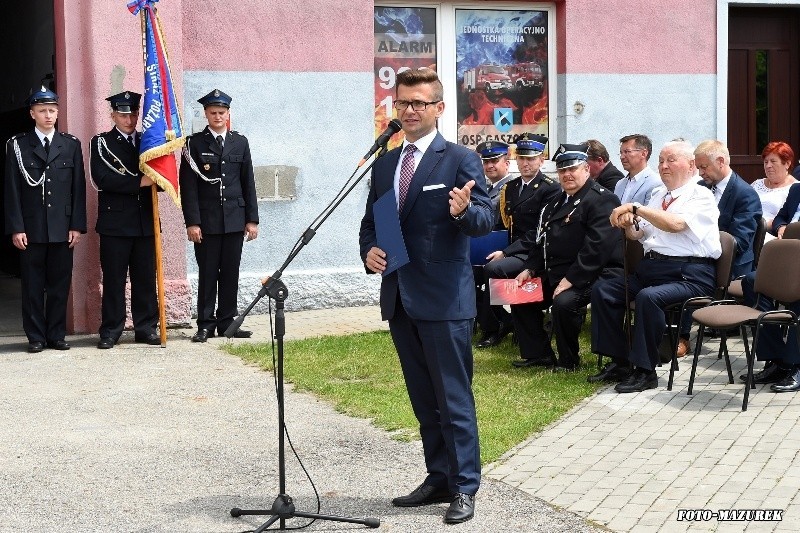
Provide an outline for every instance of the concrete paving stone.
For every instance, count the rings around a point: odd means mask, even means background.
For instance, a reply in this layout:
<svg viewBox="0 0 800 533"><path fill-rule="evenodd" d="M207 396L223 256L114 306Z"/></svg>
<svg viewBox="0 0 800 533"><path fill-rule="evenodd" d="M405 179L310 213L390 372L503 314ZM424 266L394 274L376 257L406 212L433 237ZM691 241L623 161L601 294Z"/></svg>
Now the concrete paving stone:
<svg viewBox="0 0 800 533"><path fill-rule="evenodd" d="M638 518L624 515L621 513L616 516L609 522L608 521L607 527L613 531L626 532L632 530L638 521Z"/></svg>
<svg viewBox="0 0 800 533"><path fill-rule="evenodd" d="M636 532L643 531L647 532L654 531L659 531L663 529L664 524L672 518L672 512L659 512L648 509L642 516L636 525Z"/></svg>
<svg viewBox="0 0 800 533"><path fill-rule="evenodd" d="M571 512L579 513L582 515L590 515L592 511L593 511L601 505L603 499L596 499L593 497L585 496L579 498L568 507Z"/></svg>

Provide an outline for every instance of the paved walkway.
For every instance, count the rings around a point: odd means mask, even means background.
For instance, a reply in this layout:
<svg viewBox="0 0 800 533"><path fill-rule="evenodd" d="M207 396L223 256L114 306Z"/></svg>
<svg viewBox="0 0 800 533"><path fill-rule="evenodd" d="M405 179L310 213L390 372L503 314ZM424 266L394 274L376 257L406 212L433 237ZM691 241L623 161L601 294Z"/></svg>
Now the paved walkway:
<svg viewBox="0 0 800 533"><path fill-rule="evenodd" d="M534 436L486 469L485 476L505 482L539 498L616 531L794 531L800 515L800 476L793 476L800 463L800 403L795 394L774 394L761 385L751 393L748 411L740 411L744 387L737 380L745 368L741 342L735 339L730 345L737 384L729 385L723 361L707 352L700 358L693 396L686 395L691 361L680 365L672 392L666 390L668 370L660 370L660 388L637 394L619 395L609 386L586 400L542 433ZM361 329L385 328L375 307L291 314L287 320L287 336L298 328L317 334L339 334ZM782 522L761 522L677 521L679 509L777 509L785 511ZM706 343L706 350L716 350L716 339Z"/></svg>
<svg viewBox="0 0 800 533"><path fill-rule="evenodd" d="M259 521L226 521L225 509L235 503L264 504L274 490L272 428L263 403L252 406L253 398L267 398L264 375L213 349L225 339L214 339L206 345L187 344L179 338L193 334L188 330L171 330L168 350L123 343L113 355L94 349L95 338L77 339L70 353L19 354L23 339L5 339L0 351L0 429L0 444L7 453L0 460L0 487L6 496L0 500L0 531L52 530L47 527L65 523L64 531L80 531L80 520L92 519L100 529L111 531L236 531ZM683 363L670 393L662 376L660 389L622 396L607 387L487 468L476 521L444 531L571 531L588 528L579 520L570 520L571 513L615 531L793 531L800 512L800 476L792 475L800 465L800 403L794 394L774 395L761 386L752 393L748 412L741 412L743 384L728 385L723 363L707 353L701 360L693 397L686 394L689 365ZM339 415L307 395L294 395L288 403L298 421L312 416L319 424L299 424L305 451L337 477L322 480L334 490L322 496L338 510L353 515L377 514L383 517L382 531L440 531L434 509L404 513L390 507L374 493L392 493L395 486L413 483L420 444L396 443L368 423ZM376 307L287 313L287 338L385 329ZM678 521L679 509L778 509L784 511L782 522ZM244 322L259 341L269 339L269 317L256 315ZM114 454L107 457L109 441L118 445L130 462L121 473L114 469ZM519 496L515 488L557 506L551 511ZM120 529L115 500L132 524L152 524ZM735 375L743 370L740 345L733 345ZM153 451L174 458L174 468L152 457ZM175 487L168 483L153 495L150 485L176 479ZM354 472L341 473L342 457L348 457ZM156 441L144 437L155 423ZM375 464L361 464L367 449ZM135 406L115 411L135 399ZM243 498L240 491L254 482ZM186 499L187 493L206 496ZM317 524L325 530L340 528Z"/></svg>

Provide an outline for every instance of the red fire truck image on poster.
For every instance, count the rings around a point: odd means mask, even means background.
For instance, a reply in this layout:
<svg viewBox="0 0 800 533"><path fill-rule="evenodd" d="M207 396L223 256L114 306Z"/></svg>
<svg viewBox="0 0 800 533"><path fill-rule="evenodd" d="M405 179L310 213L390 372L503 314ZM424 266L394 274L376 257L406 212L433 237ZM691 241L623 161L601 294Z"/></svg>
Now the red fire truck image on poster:
<svg viewBox="0 0 800 533"><path fill-rule="evenodd" d="M473 148L483 141L492 139L511 143L516 135L525 131L549 135L548 73L548 11L469 10L456 8L456 54L458 142Z"/></svg>
<svg viewBox="0 0 800 533"><path fill-rule="evenodd" d="M395 92L395 80L398 73L410 68L414 69L424 67L437 70L436 53L436 10L432 8L404 8L375 6L374 11L375 68L375 137L385 130L389 121L397 114L393 107ZM402 144L402 134L398 134L391 139L387 149L393 148Z"/></svg>

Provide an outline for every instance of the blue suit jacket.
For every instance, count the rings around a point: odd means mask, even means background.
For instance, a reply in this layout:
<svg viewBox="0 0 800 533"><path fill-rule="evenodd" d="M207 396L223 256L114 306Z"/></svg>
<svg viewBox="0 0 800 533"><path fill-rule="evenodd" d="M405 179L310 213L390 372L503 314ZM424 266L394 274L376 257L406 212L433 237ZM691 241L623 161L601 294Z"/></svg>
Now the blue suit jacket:
<svg viewBox="0 0 800 533"><path fill-rule="evenodd" d="M762 215L761 202L755 190L742 179L737 173L733 172L718 204L720 213L718 224L719 230L729 232L736 240L736 251L732 273L733 277L744 275L752 271L752 264L754 259L753 242L758 223ZM702 179L699 183L708 186Z"/></svg>
<svg viewBox="0 0 800 533"><path fill-rule="evenodd" d="M785 202L773 220L770 233L777 236L777 232L780 227L787 225L790 223L800 204L800 183L791 186Z"/></svg>
<svg viewBox="0 0 800 533"><path fill-rule="evenodd" d="M494 224L494 215L486 189L481 161L474 151L447 141L438 133L421 160L410 185L400 218L401 228L410 262L382 279L380 298L382 318L387 321L393 317L398 290L407 315L416 320L457 320L474 318L476 314L474 281L469 256L470 237L488 234ZM373 168L371 186L360 231L360 250L363 261L371 248L377 245L373 213L373 203L392 187L401 149L396 147L377 161ZM449 212L449 193L453 187L463 187L469 180L476 180L471 192L471 204L462 220L454 221ZM444 187L422 191L424 186L444 184Z"/></svg>

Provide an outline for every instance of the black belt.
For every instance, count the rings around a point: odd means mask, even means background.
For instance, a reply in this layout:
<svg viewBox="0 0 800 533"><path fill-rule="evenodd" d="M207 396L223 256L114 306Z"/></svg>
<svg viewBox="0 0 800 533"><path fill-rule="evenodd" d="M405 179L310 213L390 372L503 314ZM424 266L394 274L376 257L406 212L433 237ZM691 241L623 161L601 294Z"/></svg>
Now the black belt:
<svg viewBox="0 0 800 533"><path fill-rule="evenodd" d="M673 256L661 254L657 252L651 251L645 254L644 257L648 259L666 260L671 261L688 263L709 264L715 264L717 260L705 257L683 256Z"/></svg>

